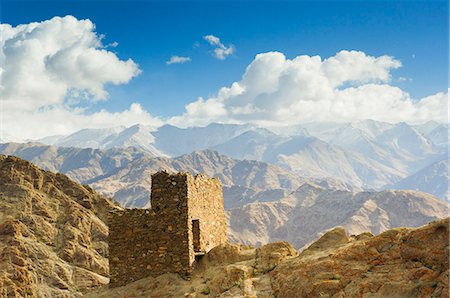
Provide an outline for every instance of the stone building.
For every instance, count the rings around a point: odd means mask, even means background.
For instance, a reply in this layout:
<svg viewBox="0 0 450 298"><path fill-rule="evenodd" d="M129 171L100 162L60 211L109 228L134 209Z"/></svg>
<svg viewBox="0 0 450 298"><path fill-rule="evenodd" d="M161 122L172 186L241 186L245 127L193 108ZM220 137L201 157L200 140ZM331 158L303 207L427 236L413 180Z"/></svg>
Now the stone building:
<svg viewBox="0 0 450 298"><path fill-rule="evenodd" d="M151 204L151 209L127 209L111 213L109 217L109 233L108 240L109 246L110 286L114 287L123 285L148 276L154 276L170 272L188 275L192 271L196 258L214 247L227 241L227 224L224 209L221 183L217 178L212 179L200 174L194 177L187 173L169 174L165 172L160 172L152 175Z"/></svg>

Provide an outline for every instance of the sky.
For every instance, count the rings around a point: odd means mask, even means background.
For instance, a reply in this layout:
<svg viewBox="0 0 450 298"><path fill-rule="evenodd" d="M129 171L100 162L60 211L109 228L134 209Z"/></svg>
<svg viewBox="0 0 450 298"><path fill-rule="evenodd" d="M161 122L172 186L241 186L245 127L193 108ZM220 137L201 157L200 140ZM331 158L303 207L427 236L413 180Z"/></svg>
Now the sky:
<svg viewBox="0 0 450 298"><path fill-rule="evenodd" d="M168 122L179 126L204 125L212 122L253 123L260 125L287 125L315 121L355 121L367 118L390 122L424 122L430 120L447 121L448 97L448 1L178 1L9 1L1 0L0 17L3 34L0 38L2 74L1 132L20 138L29 138L68 133L87 127L97 128L142 123L158 126Z"/></svg>

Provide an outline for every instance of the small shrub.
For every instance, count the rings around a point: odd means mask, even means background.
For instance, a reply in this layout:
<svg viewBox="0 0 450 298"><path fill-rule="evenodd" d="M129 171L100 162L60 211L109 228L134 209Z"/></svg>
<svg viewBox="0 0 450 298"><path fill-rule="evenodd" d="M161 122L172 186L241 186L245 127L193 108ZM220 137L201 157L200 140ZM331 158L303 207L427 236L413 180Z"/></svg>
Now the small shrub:
<svg viewBox="0 0 450 298"><path fill-rule="evenodd" d="M201 291L201 293L205 295L209 295L210 294L210 290L209 287L204 287Z"/></svg>

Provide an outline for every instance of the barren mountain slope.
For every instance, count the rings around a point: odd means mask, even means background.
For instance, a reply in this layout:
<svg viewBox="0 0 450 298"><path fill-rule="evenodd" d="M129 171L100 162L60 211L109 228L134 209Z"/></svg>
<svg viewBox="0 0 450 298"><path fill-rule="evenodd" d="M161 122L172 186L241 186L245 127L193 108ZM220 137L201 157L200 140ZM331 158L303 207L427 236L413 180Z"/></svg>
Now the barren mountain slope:
<svg viewBox="0 0 450 298"><path fill-rule="evenodd" d="M211 177L218 177L224 187L224 194L225 208L245 204L242 200L243 196L250 201L257 199L260 192L265 192L265 199L279 199L283 197L284 191L296 189L304 180L289 171L273 165L257 161L237 160L221 155L214 151L205 150L195 152L171 159L167 158L150 158L144 157L133 161L124 167L119 169L114 173L91 183L94 188L101 193L110 196L114 196L115 200L127 206L144 207L148 202L151 185L151 174L160 170L165 170L171 172L186 171L194 174L202 172ZM269 190L275 191L270 194Z"/></svg>
<svg viewBox="0 0 450 298"><path fill-rule="evenodd" d="M107 175L124 166L133 160L145 156L152 156L151 154L135 148L116 148L104 150L88 148L60 147L45 145L38 143L27 143L25 144L15 143L0 144L0 154L13 155L29 161L46 170L64 173L72 179L80 183L85 183L97 177Z"/></svg>
<svg viewBox="0 0 450 298"><path fill-rule="evenodd" d="M229 233L230 241L252 245L261 245L274 241L289 241L295 248L300 248L319 237L320 233L335 226L343 226L350 234L357 234L367 231L377 234L391 228L400 227L416 227L431 221L449 216L449 204L428 194L414 191L400 191L363 192L355 193L347 191L327 189L309 182L304 184L289 196L277 202L265 202L251 203L238 208L228 210L230 228Z"/></svg>
<svg viewBox="0 0 450 298"><path fill-rule="evenodd" d="M369 155L365 155L349 150L344 150L338 146L327 143L315 137L302 135L287 137L282 137L263 129L246 132L222 144L211 148L230 157L240 159L253 159L275 164L294 172L304 177L323 178L333 177L358 187L377 188L393 181L397 181L406 175L407 173L374 160Z"/></svg>
<svg viewBox="0 0 450 298"><path fill-rule="evenodd" d="M107 214L114 206L111 202L95 193L92 189L72 181L65 175L47 172L38 168L29 162L15 157L0 155L0 297L69 297L80 296L83 291L108 283L109 268L107 259L108 247L106 242L109 227L105 224Z"/></svg>
<svg viewBox="0 0 450 298"><path fill-rule="evenodd" d="M219 177L224 187L225 207L234 207L257 200L276 200L282 198L295 189L304 181L301 177L283 168L262 162L254 161L241 161L230 158L210 150L199 151L173 158L158 157L136 148L115 148L106 150L85 148L70 148L50 146L37 143L18 144L14 143L0 144L0 154L14 155L30 161L47 170L61 172L78 182L91 185L103 195L110 196L127 207L142 207L148 204L151 183L150 175L158 170L177 171L188 171L194 174L201 172L211 177ZM347 189L349 186L337 181L328 180L322 182L331 183L335 187Z"/></svg>

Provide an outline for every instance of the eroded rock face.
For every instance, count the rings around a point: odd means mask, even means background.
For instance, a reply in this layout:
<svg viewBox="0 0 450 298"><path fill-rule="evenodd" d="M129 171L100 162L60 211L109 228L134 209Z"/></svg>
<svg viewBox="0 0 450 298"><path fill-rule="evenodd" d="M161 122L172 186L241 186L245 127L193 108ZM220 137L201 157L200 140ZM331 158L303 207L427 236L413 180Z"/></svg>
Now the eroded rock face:
<svg viewBox="0 0 450 298"><path fill-rule="evenodd" d="M341 237L334 249L326 251L328 255L323 255L323 246L319 249L317 243L313 244L298 257L282 263L275 268L270 274L272 288L277 297L316 297L322 295L329 297L362 297L367 295L375 297L448 297L449 251L449 220L445 219L431 223L418 229L408 229L400 228L387 231L377 236L363 235L363 237L353 237L345 239ZM330 238L330 234L325 234L318 242L324 242Z"/></svg>
<svg viewBox="0 0 450 298"><path fill-rule="evenodd" d="M287 242L273 242L275 243L270 243L260 248L256 249L256 252L254 268L256 274L263 274L268 272L272 270L282 261L287 258L297 256L298 254L296 250Z"/></svg>
<svg viewBox="0 0 450 298"><path fill-rule="evenodd" d="M108 228L105 222L107 211L114 207L112 203L96 194L88 187L74 182L65 176L44 171L19 158L0 155L0 297L68 297L79 296L82 292L108 283L109 268L107 259L108 249L107 242Z"/></svg>

